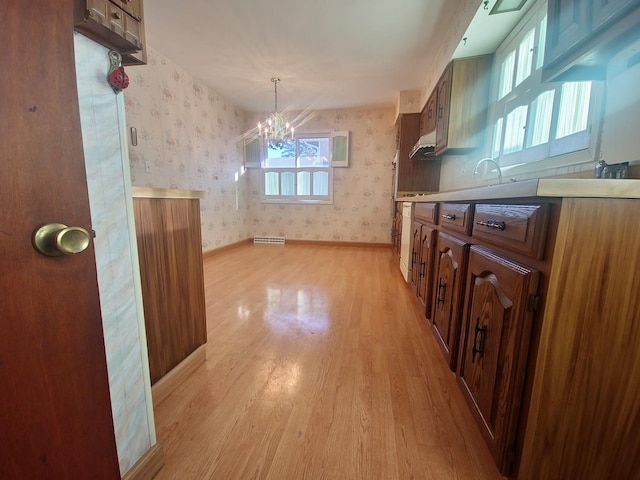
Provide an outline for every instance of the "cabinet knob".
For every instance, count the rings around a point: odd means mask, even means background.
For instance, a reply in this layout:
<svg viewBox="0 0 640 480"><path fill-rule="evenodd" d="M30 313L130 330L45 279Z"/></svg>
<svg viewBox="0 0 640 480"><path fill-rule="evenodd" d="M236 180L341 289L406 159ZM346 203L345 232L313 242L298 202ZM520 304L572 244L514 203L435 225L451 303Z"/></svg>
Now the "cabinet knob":
<svg viewBox="0 0 640 480"><path fill-rule="evenodd" d="M121 14L118 12L114 12L112 15L113 18L117 19L121 19Z"/></svg>

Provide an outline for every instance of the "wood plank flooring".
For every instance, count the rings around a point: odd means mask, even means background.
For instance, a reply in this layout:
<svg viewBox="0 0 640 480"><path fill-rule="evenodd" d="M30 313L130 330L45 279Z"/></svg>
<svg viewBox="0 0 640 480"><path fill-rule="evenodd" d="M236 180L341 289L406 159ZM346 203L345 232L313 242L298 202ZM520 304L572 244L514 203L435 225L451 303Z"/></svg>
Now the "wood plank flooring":
<svg viewBox="0 0 640 480"><path fill-rule="evenodd" d="M204 265L208 333L207 361L156 409L157 435L165 453L165 465L155 479L278 479L378 479L489 480L500 479L483 439L408 285L403 281L392 249L295 245L246 245L206 259Z"/></svg>

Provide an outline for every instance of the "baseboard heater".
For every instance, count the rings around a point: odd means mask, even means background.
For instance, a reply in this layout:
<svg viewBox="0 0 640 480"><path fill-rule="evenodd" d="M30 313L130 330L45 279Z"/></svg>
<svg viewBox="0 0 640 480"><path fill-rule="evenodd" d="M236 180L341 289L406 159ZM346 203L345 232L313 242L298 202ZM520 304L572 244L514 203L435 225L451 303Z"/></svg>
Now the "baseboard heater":
<svg viewBox="0 0 640 480"><path fill-rule="evenodd" d="M285 243L285 238L283 237L254 237L254 239L253 243L256 244L263 244L284 245Z"/></svg>

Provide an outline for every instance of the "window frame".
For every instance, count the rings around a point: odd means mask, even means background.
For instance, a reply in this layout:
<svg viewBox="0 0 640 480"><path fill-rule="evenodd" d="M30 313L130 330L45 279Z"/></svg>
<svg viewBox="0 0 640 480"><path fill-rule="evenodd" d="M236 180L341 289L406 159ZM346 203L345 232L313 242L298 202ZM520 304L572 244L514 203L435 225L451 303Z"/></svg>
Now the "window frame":
<svg viewBox="0 0 640 480"><path fill-rule="evenodd" d="M315 167L311 166L299 167L265 167L265 163L268 158L268 147L263 138L261 141L263 155L261 161L261 203L272 204L333 204L333 188L334 168L331 163L331 158L328 158L329 164L325 167ZM266 177L268 173L294 173L294 195L266 195L265 191ZM310 191L313 191L313 175L317 172L328 172L328 191L327 195L298 195L298 173L307 172L310 174ZM328 131L296 131L294 135L294 139L297 143L300 138L326 138L329 143L329 153L331 153L332 143L332 134ZM279 181L282 182L282 176L279 174ZM296 155L296 164L297 166L298 160Z"/></svg>
<svg viewBox="0 0 640 480"><path fill-rule="evenodd" d="M486 138L486 153L498 162L503 172L512 175L524 175L569 167L580 168L576 165L591 163L598 157L599 141L604 94L604 82L592 81L587 129L558 139L555 138L559 114L560 99L563 82L542 83L542 66L539 48L545 46L545 38L540 35L545 33L540 26L547 13L547 0L539 0L523 17L495 51ZM532 135L532 129L527 127L533 114L532 109L533 102L543 93L554 89L554 95L548 142L527 148L527 143ZM507 128L507 115L522 106L527 106L527 111L522 149L511 153L503 153ZM535 29L531 74L516 86L520 44L534 27ZM503 61L515 51L514 66L511 82L513 86L509 93L498 99L503 82L501 70ZM485 168L483 179L488 180L496 177L490 166ZM496 134L496 123L502 118L501 132ZM497 154L494 143L495 137L499 137L500 143Z"/></svg>

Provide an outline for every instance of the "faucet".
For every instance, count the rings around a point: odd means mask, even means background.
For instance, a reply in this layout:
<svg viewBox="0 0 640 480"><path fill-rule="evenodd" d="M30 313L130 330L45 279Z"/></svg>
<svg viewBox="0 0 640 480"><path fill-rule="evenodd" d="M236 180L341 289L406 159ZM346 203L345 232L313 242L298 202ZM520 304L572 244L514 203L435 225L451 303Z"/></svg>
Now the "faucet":
<svg viewBox="0 0 640 480"><path fill-rule="evenodd" d="M497 161L496 162L493 158L487 157L488 158L484 158L480 159L476 165L473 170L473 174L475 175L479 174L478 169L480 165L486 162L491 162L495 164L497 171L499 183L500 185L502 181L502 173L500 167L500 166Z"/></svg>

